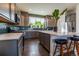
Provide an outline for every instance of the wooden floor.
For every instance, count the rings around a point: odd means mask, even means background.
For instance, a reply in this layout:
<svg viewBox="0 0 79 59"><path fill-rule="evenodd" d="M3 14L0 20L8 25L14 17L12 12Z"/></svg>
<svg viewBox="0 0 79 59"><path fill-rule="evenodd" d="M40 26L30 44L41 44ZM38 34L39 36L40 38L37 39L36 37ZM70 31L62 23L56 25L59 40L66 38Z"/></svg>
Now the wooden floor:
<svg viewBox="0 0 79 59"><path fill-rule="evenodd" d="M39 40L37 39L28 39L24 41L24 51L23 56L48 56L48 52L44 49L46 48L43 48L40 44Z"/></svg>

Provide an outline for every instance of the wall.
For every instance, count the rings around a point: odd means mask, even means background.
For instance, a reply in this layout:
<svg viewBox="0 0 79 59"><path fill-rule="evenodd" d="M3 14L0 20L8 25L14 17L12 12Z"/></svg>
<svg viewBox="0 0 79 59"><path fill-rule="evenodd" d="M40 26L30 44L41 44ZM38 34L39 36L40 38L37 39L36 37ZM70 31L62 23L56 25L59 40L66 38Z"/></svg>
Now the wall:
<svg viewBox="0 0 79 59"><path fill-rule="evenodd" d="M58 21L57 25L58 31L59 32L61 32L65 23L65 15L66 14L62 15Z"/></svg>
<svg viewBox="0 0 79 59"><path fill-rule="evenodd" d="M66 21L68 25L68 32L75 32L76 30L76 9L74 8L72 9L67 11L66 16Z"/></svg>
<svg viewBox="0 0 79 59"><path fill-rule="evenodd" d="M51 27L55 27L56 25L54 20L53 19L49 19L48 22L48 26Z"/></svg>
<svg viewBox="0 0 79 59"><path fill-rule="evenodd" d="M47 26L49 27L53 27L57 25L54 23L56 23L54 19L53 21L53 17L51 20L51 16L48 16L48 14L45 18L47 22Z"/></svg>
<svg viewBox="0 0 79 59"><path fill-rule="evenodd" d="M76 9L76 32L79 32L79 4L77 4Z"/></svg>

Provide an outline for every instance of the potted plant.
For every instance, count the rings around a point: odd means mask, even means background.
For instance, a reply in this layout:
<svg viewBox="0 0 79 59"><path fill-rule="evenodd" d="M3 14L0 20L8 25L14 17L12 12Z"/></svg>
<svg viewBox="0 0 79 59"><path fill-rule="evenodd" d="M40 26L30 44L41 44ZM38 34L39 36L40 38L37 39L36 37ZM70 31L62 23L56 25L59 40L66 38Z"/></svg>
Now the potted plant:
<svg viewBox="0 0 79 59"><path fill-rule="evenodd" d="M57 28L57 23L59 18L67 11L67 7L64 11L63 9L63 13L62 11L61 14L59 9L55 9L53 13L52 12L52 16L56 23L55 24Z"/></svg>

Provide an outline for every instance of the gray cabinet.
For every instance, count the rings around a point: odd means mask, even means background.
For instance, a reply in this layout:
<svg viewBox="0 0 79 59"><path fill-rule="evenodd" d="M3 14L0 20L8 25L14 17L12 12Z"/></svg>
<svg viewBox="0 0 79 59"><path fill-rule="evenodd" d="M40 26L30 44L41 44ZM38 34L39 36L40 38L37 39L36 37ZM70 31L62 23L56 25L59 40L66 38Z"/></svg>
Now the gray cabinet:
<svg viewBox="0 0 79 59"><path fill-rule="evenodd" d="M6 40L0 41L0 56L17 56L22 55L23 50L21 49L23 49L22 40L23 40L21 36L21 38L17 40Z"/></svg>
<svg viewBox="0 0 79 59"><path fill-rule="evenodd" d="M17 41L13 40L9 40L11 41L0 41L0 56L15 56L13 55L17 56Z"/></svg>

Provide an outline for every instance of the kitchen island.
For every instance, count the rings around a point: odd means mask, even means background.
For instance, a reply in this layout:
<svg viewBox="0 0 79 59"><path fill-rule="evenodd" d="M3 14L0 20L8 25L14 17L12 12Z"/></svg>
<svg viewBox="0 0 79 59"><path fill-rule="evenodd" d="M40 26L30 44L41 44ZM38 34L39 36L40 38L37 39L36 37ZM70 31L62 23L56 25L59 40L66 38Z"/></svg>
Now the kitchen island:
<svg viewBox="0 0 79 59"><path fill-rule="evenodd" d="M62 37L63 38L67 38L69 35L69 37L75 35L79 35L79 33L73 32L64 33L63 31L63 33L59 32L53 32L52 30L48 31L50 30L21 30L23 31L18 31L24 33L24 37L25 39L29 38L27 39L32 38L36 37L35 38L37 37L39 40L41 45L48 51L50 56L52 56L54 52L55 48L56 43L55 45L54 40L54 39Z"/></svg>
<svg viewBox="0 0 79 59"><path fill-rule="evenodd" d="M79 33L73 32L63 33L59 32L47 31L39 31L40 36L39 34L40 38L40 42L42 46L46 48L46 49L49 53L50 56L54 56L53 55L55 48L56 43L55 45L54 40L54 39L62 37L62 38L66 38L74 35L79 35Z"/></svg>
<svg viewBox="0 0 79 59"><path fill-rule="evenodd" d="M22 45L23 37L23 33L7 33L3 34L0 34L0 56L17 56L22 55L23 49L22 51L23 47L23 43Z"/></svg>

